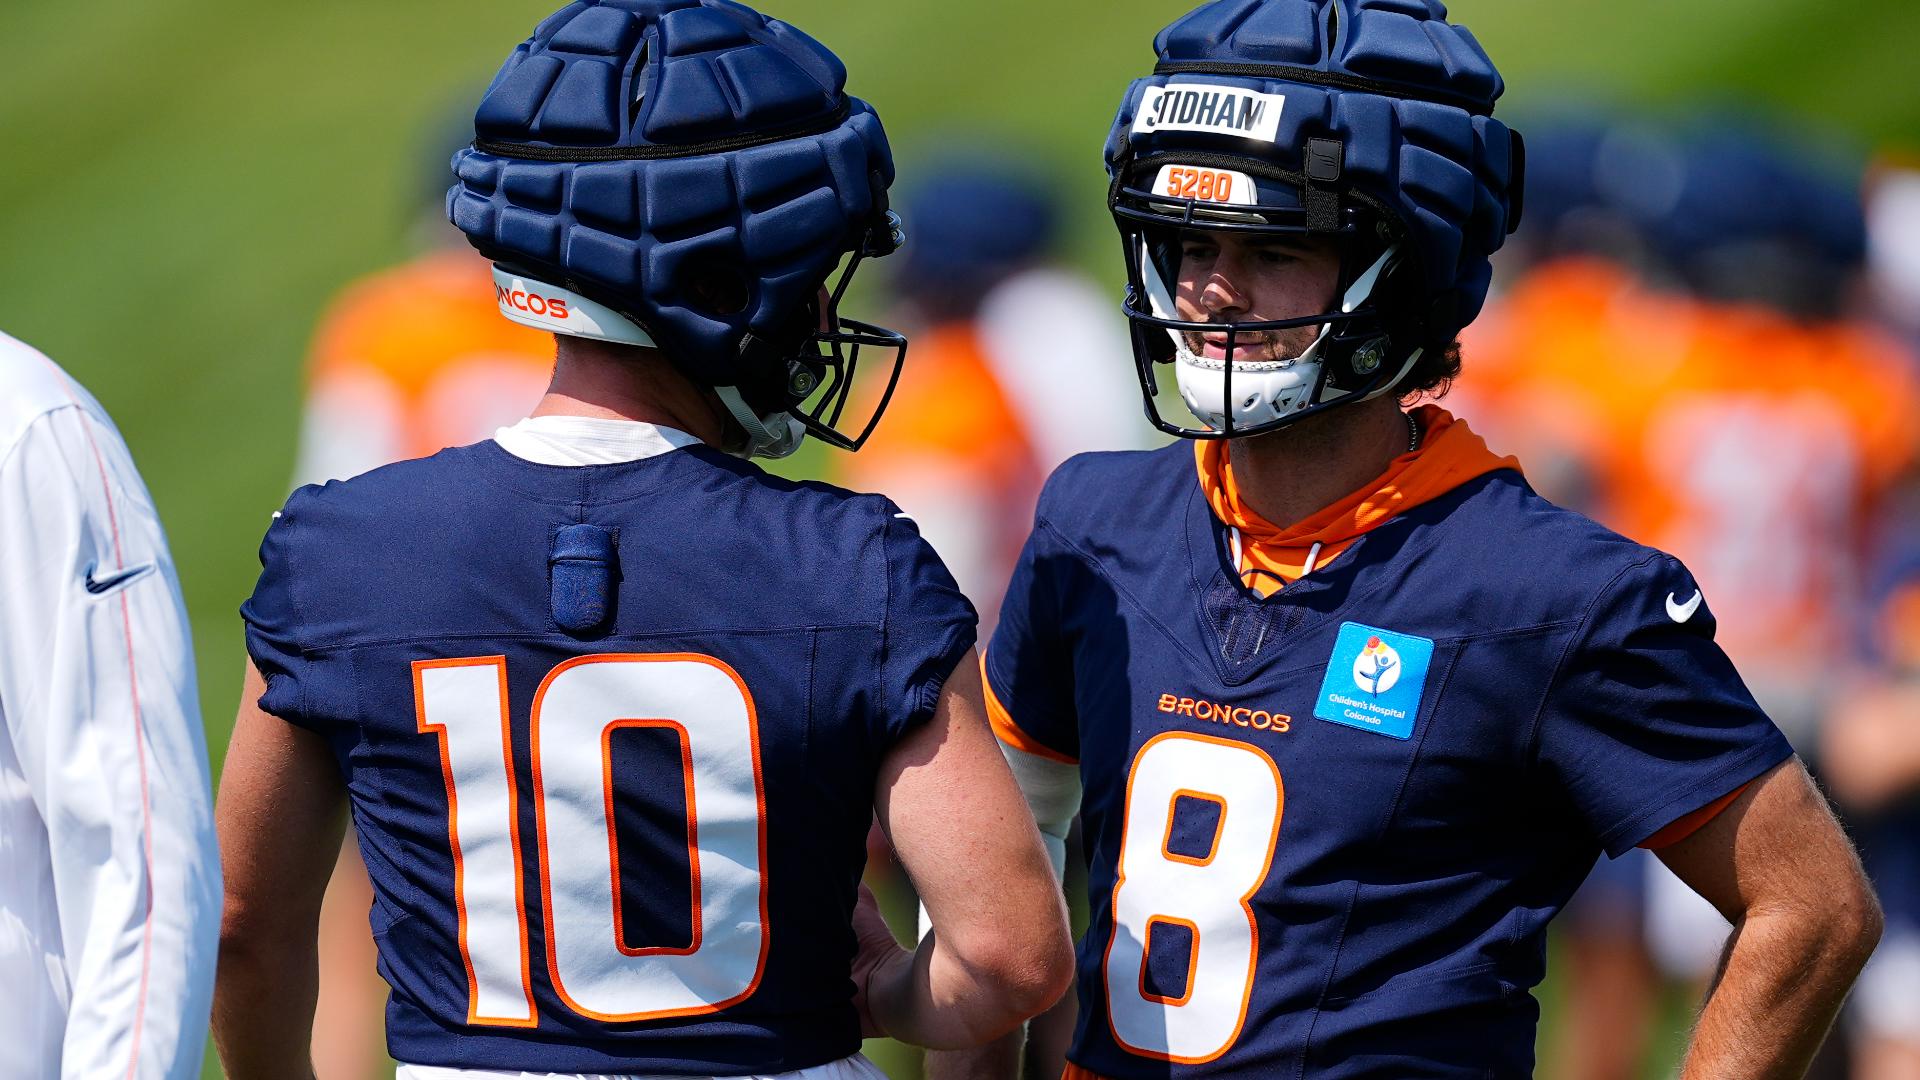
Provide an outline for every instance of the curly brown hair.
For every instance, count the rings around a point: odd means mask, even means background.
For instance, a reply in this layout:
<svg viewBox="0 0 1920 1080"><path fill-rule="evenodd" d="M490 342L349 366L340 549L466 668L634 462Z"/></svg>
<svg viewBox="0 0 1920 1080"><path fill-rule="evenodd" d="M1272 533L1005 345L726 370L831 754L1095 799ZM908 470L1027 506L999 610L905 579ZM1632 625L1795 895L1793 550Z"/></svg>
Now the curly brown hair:
<svg viewBox="0 0 1920 1080"><path fill-rule="evenodd" d="M1460 342L1456 339L1440 350L1426 350L1415 364L1402 385L1400 400L1408 405L1416 399L1438 400L1448 393L1453 382L1462 372L1462 355Z"/></svg>

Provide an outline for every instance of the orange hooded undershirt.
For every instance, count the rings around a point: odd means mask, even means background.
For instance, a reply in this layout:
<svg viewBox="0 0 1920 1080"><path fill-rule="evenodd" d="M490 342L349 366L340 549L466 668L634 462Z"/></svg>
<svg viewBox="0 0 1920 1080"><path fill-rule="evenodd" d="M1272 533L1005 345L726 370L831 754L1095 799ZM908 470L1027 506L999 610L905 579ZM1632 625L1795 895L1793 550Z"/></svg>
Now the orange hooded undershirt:
<svg viewBox="0 0 1920 1080"><path fill-rule="evenodd" d="M1414 410L1421 427L1420 448L1393 458L1385 472L1359 490L1285 529L1268 521L1244 501L1231 469L1229 443L1223 439L1196 442L1196 462L1201 486L1216 517L1238 533L1238 569L1247 587L1264 596L1310 572L1326 566L1362 535L1400 513L1444 495L1468 481L1498 469L1520 469L1515 457L1494 455L1468 425L1437 406L1427 405Z"/></svg>

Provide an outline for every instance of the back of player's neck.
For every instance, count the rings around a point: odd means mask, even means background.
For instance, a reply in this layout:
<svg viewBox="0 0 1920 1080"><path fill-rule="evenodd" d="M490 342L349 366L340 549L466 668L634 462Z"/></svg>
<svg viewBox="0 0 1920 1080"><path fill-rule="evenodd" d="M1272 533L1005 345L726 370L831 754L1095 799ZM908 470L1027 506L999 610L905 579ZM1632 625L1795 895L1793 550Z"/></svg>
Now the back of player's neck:
<svg viewBox="0 0 1920 1080"><path fill-rule="evenodd" d="M1383 398L1327 412L1320 416L1267 435L1232 441L1230 457L1235 483L1243 502L1273 525L1286 529L1359 491L1386 471L1393 459L1407 450L1409 432L1405 418L1393 398Z"/></svg>
<svg viewBox="0 0 1920 1080"><path fill-rule="evenodd" d="M644 422L688 432L709 445L718 445L723 428L715 409L698 389L675 369L659 351L562 337L560 341L552 383L530 416L571 416Z"/></svg>

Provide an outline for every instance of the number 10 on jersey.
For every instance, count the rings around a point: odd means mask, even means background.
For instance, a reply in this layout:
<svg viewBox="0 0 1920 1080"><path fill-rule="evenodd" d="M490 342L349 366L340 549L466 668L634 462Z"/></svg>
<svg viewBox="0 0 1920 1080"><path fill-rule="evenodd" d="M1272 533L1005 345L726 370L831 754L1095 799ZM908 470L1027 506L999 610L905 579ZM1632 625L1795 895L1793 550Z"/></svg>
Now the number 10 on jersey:
<svg viewBox="0 0 1920 1080"><path fill-rule="evenodd" d="M573 1012L602 1021L624 1022L717 1012L750 996L759 983L767 956L766 818L757 724L752 698L738 674L715 658L690 654L602 654L565 660L546 675L533 699L529 721L538 878L545 928L547 970L555 993ZM469 981L468 1024L532 1028L539 1023L533 998L522 845L504 656L415 661L413 671L418 731L437 736L446 788L460 950ZM670 729L679 741L685 790L692 935L687 948L630 948L623 935L610 742L613 731L634 726Z"/></svg>

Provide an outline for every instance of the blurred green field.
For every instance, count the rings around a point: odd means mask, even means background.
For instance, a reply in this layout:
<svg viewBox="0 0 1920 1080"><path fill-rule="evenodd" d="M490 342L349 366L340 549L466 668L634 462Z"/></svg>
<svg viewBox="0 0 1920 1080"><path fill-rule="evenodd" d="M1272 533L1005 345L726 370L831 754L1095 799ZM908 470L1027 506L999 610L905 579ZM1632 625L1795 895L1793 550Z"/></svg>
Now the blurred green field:
<svg viewBox="0 0 1920 1080"><path fill-rule="evenodd" d="M303 345L324 302L344 281L402 258L421 187L422 139L453 100L470 97L555 0L460 3L453 0L332 0L317 4L266 4L236 0L5 0L0 14L0 266L0 328L45 350L90 386L120 423L169 527L195 626L211 750L217 770L239 681L241 646L235 610L253 583L257 539L285 495L292 462ZM1843 163L1892 138L1920 139L1920 94L1914 90L1908 54L1920 37L1920 5L1908 0L1864 0L1838 8L1795 0L1616 0L1594 4L1459 0L1453 16L1472 27L1506 74L1513 107L1572 91L1654 109L1703 99L1767 112L1829 140ZM1078 206L1071 236L1076 260L1108 281L1117 277L1098 151L1121 88L1148 65L1150 35L1184 6L1121 0L943 3L766 3L834 47L849 64L852 89L878 105L904 161L954 130L1007 137L1054 176Z"/></svg>

